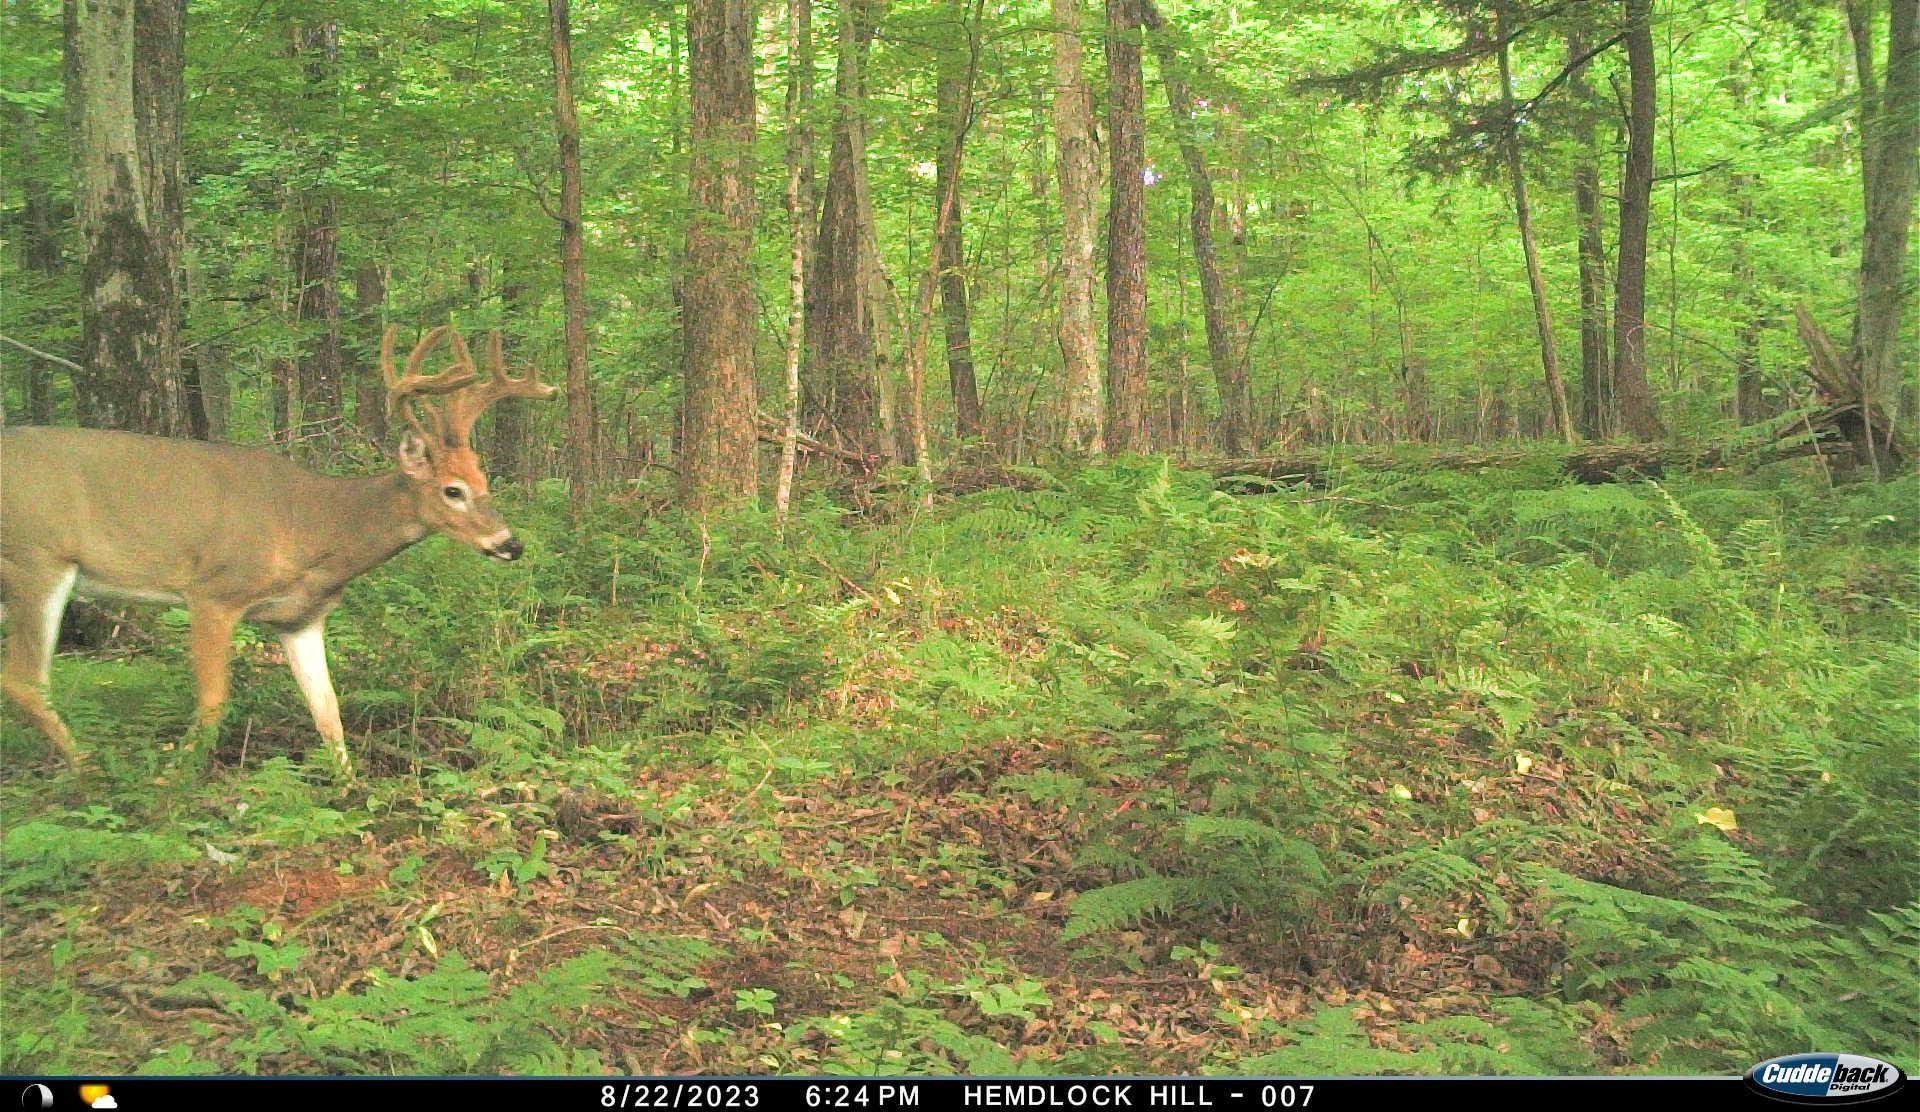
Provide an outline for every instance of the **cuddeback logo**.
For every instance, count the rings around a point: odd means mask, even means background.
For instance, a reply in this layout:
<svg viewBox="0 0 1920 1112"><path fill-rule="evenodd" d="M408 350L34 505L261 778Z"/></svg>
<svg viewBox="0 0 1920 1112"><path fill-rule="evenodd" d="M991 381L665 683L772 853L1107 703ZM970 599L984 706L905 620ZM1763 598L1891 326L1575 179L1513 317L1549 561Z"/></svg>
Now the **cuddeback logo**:
<svg viewBox="0 0 1920 1112"><path fill-rule="evenodd" d="M1905 1082L1905 1076L1899 1068L1881 1060L1857 1055L1825 1053L1808 1053L1777 1058L1757 1064L1745 1075L1748 1084L1769 1097L1802 1103L1847 1103L1879 1099L1895 1092Z"/></svg>

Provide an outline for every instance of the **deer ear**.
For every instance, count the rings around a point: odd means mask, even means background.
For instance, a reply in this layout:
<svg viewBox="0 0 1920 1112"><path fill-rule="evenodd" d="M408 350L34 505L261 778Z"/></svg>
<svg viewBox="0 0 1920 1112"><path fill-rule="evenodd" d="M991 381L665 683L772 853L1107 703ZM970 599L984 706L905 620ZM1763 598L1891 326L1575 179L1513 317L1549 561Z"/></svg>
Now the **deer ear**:
<svg viewBox="0 0 1920 1112"><path fill-rule="evenodd" d="M427 441L417 432L409 430L402 434L398 444L397 458L401 472L413 479L422 480L430 476L432 471L431 453Z"/></svg>

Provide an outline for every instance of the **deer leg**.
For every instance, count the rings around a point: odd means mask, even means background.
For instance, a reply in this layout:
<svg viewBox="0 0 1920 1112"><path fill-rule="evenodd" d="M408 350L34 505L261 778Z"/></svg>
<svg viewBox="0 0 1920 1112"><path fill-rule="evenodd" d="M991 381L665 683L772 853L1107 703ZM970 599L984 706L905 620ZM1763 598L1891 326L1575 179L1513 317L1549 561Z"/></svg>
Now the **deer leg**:
<svg viewBox="0 0 1920 1112"><path fill-rule="evenodd" d="M304 628L281 634L281 640L296 682L307 702L316 727L326 745L342 781L351 782L355 777L345 743L337 696L331 682L325 652L323 618Z"/></svg>
<svg viewBox="0 0 1920 1112"><path fill-rule="evenodd" d="M194 728L190 732L183 750L191 755L204 738L210 750L216 740L229 692L229 665L233 632L240 613L228 607L203 602L191 607L190 650L197 692L197 705Z"/></svg>
<svg viewBox="0 0 1920 1112"><path fill-rule="evenodd" d="M83 757L67 728L45 695L53 654L64 609L78 575L78 567L71 565L42 574L31 574L24 568L8 567L4 585L6 609L10 618L5 647L4 667L0 669L0 690L13 701L71 765L79 766Z"/></svg>

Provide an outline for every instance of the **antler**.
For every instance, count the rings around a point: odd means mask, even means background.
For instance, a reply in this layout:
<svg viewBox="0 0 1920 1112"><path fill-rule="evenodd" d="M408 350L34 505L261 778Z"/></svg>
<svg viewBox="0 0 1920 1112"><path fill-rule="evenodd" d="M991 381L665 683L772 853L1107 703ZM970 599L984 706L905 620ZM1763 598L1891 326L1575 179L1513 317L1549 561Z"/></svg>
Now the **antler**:
<svg viewBox="0 0 1920 1112"><path fill-rule="evenodd" d="M508 397L543 399L554 396L559 388L538 381L537 371L531 369L522 377L512 377L506 370L502 332L494 330L488 336L489 376L473 383L448 399L443 417L449 440L463 441L481 414L498 400ZM451 337L457 360L472 366L472 361L463 339L455 331Z"/></svg>
<svg viewBox="0 0 1920 1112"><path fill-rule="evenodd" d="M427 412L434 417L437 428L430 432L422 423L417 400L424 396L453 394L474 383L478 375L464 345L449 326L440 326L431 330L418 342L408 360L404 374L396 371L393 359L395 339L399 330L397 326L390 326L385 330L381 346L381 369L387 386L389 410L400 414L414 431L424 438L446 441L449 425L445 414L428 406ZM455 354L453 365L438 375L421 375L419 371L427 356L449 334L453 335Z"/></svg>

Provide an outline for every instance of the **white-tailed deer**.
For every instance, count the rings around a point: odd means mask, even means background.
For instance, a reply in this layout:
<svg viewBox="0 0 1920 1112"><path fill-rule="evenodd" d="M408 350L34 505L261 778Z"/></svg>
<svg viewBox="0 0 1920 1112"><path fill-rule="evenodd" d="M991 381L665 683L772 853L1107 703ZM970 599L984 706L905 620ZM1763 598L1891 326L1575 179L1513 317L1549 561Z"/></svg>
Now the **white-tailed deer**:
<svg viewBox="0 0 1920 1112"><path fill-rule="evenodd" d="M62 612L71 593L107 599L183 603L189 608L199 728L217 728L227 696L231 634L241 619L275 630L319 732L344 780L353 776L323 642L324 621L348 583L433 532L443 533L499 560L515 560L523 547L495 509L468 434L482 411L503 397L547 398L556 392L531 372L516 378L506 372L499 332L489 336L489 373L479 374L459 334L442 326L419 341L402 374L393 363L394 328L387 328L380 351L390 407L405 419L396 472L362 479L317 475L265 450L100 430L32 426L0 430L0 601L8 624L0 688L72 763L82 756L45 692ZM436 375L420 373L427 356L443 339L451 342L453 365Z"/></svg>

